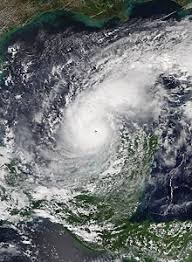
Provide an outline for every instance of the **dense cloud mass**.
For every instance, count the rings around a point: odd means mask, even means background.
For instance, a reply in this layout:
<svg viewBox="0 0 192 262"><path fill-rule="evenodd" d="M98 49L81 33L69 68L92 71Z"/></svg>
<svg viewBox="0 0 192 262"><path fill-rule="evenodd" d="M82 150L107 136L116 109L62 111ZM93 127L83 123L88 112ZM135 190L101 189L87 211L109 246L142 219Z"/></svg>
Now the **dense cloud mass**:
<svg viewBox="0 0 192 262"><path fill-rule="evenodd" d="M192 29L190 21L186 20L178 23L174 21L161 22L145 21L141 27L140 21L122 25L116 28L108 28L94 32L83 27L79 28L72 26L62 31L50 32L45 28L35 29L19 37L16 35L7 52L7 68L4 73L0 91L0 112L4 146L1 155L2 165L7 166L10 160L17 164L17 171L20 175L14 181L14 189L4 168L1 180L2 187L6 188L10 196L3 210L5 219L12 220L9 211L16 206L21 209L31 205L31 199L41 201L50 201L51 205L43 210L53 218L58 219L57 213L52 208L55 199L65 202L73 192L89 192L105 196L120 192L127 201L127 216L135 221L149 219L156 221L191 218L192 199L191 160L192 149L190 140L192 132L191 78L192 74L190 56L192 50L191 41ZM90 239L79 230L78 234L87 241L94 242L98 235Z"/></svg>

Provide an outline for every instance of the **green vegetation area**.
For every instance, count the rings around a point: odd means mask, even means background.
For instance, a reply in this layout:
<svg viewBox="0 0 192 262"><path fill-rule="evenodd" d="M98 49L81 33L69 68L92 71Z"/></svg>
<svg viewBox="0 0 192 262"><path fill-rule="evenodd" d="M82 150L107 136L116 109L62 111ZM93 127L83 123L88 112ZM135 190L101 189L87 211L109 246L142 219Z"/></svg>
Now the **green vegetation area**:
<svg viewBox="0 0 192 262"><path fill-rule="evenodd" d="M21 25L27 22L36 15L42 14L43 12L52 11L59 9L63 9L88 16L93 19L104 19L116 16L123 20L127 19L130 13L129 11L135 3L141 3L155 0L96 0L98 1L92 0L10 0L2 0L0 8L0 34L9 30L14 27ZM192 0L174 0L182 6L188 5Z"/></svg>
<svg viewBox="0 0 192 262"><path fill-rule="evenodd" d="M49 1L37 0L11 0L13 1L6 0L2 0L0 10L0 22L1 26L0 30L0 34L12 28L23 24L29 21L33 17L49 11L54 11L58 9L63 9L67 11L71 11L75 13L82 14L88 16L93 19L99 19L108 18L116 16L120 17L124 19L127 17L124 13L125 8L128 4L132 4L132 2L136 2L138 0L132 0L128 1L118 0L114 1L110 0L106 1L102 0L92 1L94 0L53 0Z"/></svg>

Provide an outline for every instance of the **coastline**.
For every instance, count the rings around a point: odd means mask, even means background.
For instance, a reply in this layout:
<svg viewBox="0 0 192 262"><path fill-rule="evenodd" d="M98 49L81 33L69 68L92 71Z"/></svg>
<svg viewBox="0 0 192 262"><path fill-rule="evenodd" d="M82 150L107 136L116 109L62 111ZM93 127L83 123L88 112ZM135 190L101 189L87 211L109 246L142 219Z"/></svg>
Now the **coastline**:
<svg viewBox="0 0 192 262"><path fill-rule="evenodd" d="M87 14L83 11L71 10L67 8L59 8L59 7L48 10L38 12L28 19L23 23L19 24L14 24L3 33L0 30L0 64L2 65L3 61L5 61L5 54L11 40L21 33L25 32L42 27L50 28L55 29L59 27L62 28L66 28L67 26L74 25L82 26L86 28L86 30L98 30L107 26L114 25L127 21L129 19L136 18L140 16L142 17L142 13L144 14L143 18L152 16L152 14L157 15L154 10L161 5L162 5L162 9L159 13L164 12L168 14L168 16L177 14L182 17L191 14L191 9L189 8L183 9L182 6L174 4L176 2L170 1L172 5L168 10L166 7L167 3L160 4L161 0L149 1L137 1L130 2L129 0L125 0L118 9L109 13L104 16L98 16Z"/></svg>
<svg viewBox="0 0 192 262"><path fill-rule="evenodd" d="M124 22L132 18L141 17L143 12L145 17L149 17L154 14L156 17L156 9L160 9L160 13L165 12L168 16L177 13L179 18L191 14L192 7L191 0L183 0L185 1L177 0L173 1L173 0L166 1L160 0L119 0L110 5L111 1L107 0L104 7L103 1L98 0L98 4L94 6L89 6L89 0L85 1L84 5L77 4L73 6L72 1L70 4L65 0L58 0L53 3L52 2L48 3L45 1L42 2L37 0L33 1L28 1L33 3L30 14L25 14L28 6L26 6L26 10L22 13L23 17L18 18L17 16L22 14L17 13L15 5L19 0L15 0L12 6L13 10L13 14L16 13L14 18L9 17L9 24L5 25L2 23L0 30L0 60L2 60L2 56L6 45L15 33L25 30L34 26L38 26L45 23L50 26L57 24L60 18L65 27L69 20L72 24L77 22L94 29L105 27L108 23L112 22L119 23ZM6 0L3 0L2 6L0 11L4 15L5 4ZM171 6L167 10L166 6ZM100 8L105 8L102 12ZM68 18L66 22L64 18ZM25 1L21 4L24 5ZM11 12L11 10L6 12ZM7 9L9 9L8 5Z"/></svg>

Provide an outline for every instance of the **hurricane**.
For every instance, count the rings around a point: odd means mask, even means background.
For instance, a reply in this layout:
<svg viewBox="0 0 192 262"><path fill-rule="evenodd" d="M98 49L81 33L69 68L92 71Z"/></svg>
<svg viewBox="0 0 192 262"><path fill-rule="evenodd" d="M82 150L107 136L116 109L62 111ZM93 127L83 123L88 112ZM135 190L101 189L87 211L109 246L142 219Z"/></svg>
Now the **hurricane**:
<svg viewBox="0 0 192 262"><path fill-rule="evenodd" d="M191 218L192 199L191 194L191 162L192 148L191 144L192 126L192 70L191 65L192 41L192 29L191 22L189 18L180 21L156 19L135 20L113 27L107 27L103 29L91 30L83 26L79 28L75 25L60 31L51 32L45 27L35 28L33 34L33 39L23 34L22 38L15 37L7 48L6 69L2 71L0 103L1 131L3 135L0 158L1 166L0 188L1 192L1 217L13 224L21 224L29 220L28 213L35 217L45 217L63 225L80 239L90 244L105 248L114 259L126 257L140 261L145 257L154 258L158 261L168 261L174 257L176 262L187 256L191 247L189 243L183 254L180 248L182 242L173 242L169 251L164 243L159 228L168 235L167 227L174 232L174 237L180 234L178 227L191 229L191 222L182 222ZM144 238L147 238L142 253L139 248ZM183 242L189 233L183 229ZM19 227L24 235L24 228ZM117 246L121 242L123 248ZM174 244L177 248L174 254Z"/></svg>

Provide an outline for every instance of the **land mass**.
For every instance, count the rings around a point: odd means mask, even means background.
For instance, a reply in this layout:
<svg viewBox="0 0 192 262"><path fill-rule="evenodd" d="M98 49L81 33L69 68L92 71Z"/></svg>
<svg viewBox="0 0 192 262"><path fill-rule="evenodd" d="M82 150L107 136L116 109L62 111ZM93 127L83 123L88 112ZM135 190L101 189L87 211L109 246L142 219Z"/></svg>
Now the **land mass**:
<svg viewBox="0 0 192 262"><path fill-rule="evenodd" d="M34 16L39 15L45 12L59 10L57 9L62 9L76 13L85 15L91 18L96 20L117 17L122 20L128 19L132 8L135 4L146 2L157 1L155 0L96 0L98 1L92 0L10 0L1 0L0 13L0 35L9 30L22 25L26 23L31 20ZM188 6L192 1L190 0L173 0L182 7Z"/></svg>

